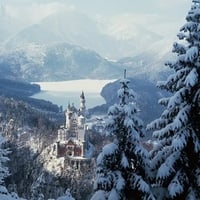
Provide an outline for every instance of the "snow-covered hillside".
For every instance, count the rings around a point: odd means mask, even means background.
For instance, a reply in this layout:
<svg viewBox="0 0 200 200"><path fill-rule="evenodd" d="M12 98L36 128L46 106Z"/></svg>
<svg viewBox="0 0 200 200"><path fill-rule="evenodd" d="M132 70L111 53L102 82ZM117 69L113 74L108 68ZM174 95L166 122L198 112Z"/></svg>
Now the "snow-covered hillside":
<svg viewBox="0 0 200 200"><path fill-rule="evenodd" d="M118 61L110 61L102 57L96 52L77 46L66 43L56 43L49 45L30 43L12 50L1 49L0 54L0 77L7 78L11 78L29 81L31 82L46 81L60 81L82 79L117 79L122 77L123 71L126 67L129 76L135 77L139 75L152 80L156 81L161 79L160 72L165 72L167 68L164 67L165 61L171 59L169 42L164 41L162 42L155 43L153 47L146 48L146 51L138 55L121 59ZM159 51L161 45L163 49Z"/></svg>
<svg viewBox="0 0 200 200"><path fill-rule="evenodd" d="M9 78L20 79L28 81L59 81L77 79L84 79L88 78L97 79L107 79L119 77L123 69L118 63L109 61L103 58L96 52L73 45L66 43L57 43L49 45L45 45L29 43L22 47L21 46L13 50L8 50L2 49L0 53L0 68L1 76L5 78Z"/></svg>
<svg viewBox="0 0 200 200"><path fill-rule="evenodd" d="M130 82L129 87L134 90L135 94L135 98L138 106L140 110L139 114L140 116L143 120L145 124L149 123L150 122L160 115L161 112L163 108L159 105L158 104L158 99L167 94L157 88L156 88L155 84L148 80L149 79L138 78L134 77L136 78L129 78ZM101 95L103 96L106 101L108 106L110 106L116 103L118 103L118 99L117 92L120 84L118 79L117 81L107 84L102 90Z"/></svg>

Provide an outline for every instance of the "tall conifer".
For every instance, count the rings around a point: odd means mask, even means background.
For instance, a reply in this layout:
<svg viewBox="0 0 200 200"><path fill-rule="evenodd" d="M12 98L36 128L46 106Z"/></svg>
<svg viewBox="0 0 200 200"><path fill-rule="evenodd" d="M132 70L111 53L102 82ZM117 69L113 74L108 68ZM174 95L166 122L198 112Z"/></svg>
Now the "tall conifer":
<svg viewBox="0 0 200 200"><path fill-rule="evenodd" d="M138 109L134 101L133 103L134 95L133 90L129 89L128 85L129 81L125 74L124 78L120 82L122 87L118 90L119 104L112 105L108 112L107 132L114 137L114 141L104 147L102 151L99 155L97 159L97 179L95 183L95 189L96 191L91 200L104 200L140 199L152 199L150 188L146 181L145 176L146 169L147 163L147 153L143 147L142 147L140 139L144 136L142 122L137 116Z"/></svg>
<svg viewBox="0 0 200 200"><path fill-rule="evenodd" d="M172 93L172 97L160 99L160 103L166 107L160 118L149 124L147 128L155 130L153 136L158 139L158 144L156 148L152 153L152 178L155 188L159 189L158 195L162 189L162 196L157 195L157 199L177 199L200 200L200 0L193 0L191 9L186 18L186 24L180 29L180 33L177 35L180 41L179 43L174 43L173 47L173 51L176 55L175 61L165 63L173 70L173 72L166 81L157 83L159 87Z"/></svg>

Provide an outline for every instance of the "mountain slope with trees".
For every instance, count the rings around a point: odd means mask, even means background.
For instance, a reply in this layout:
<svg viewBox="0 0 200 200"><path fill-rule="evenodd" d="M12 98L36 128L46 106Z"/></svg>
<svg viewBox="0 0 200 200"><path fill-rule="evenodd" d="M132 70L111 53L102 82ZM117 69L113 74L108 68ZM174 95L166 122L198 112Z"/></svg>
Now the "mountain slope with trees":
<svg viewBox="0 0 200 200"><path fill-rule="evenodd" d="M127 78L130 80L129 86L134 90L135 94L135 98L139 108L141 109L139 113L138 113L141 119L142 118L145 124L149 123L160 115L163 109L162 106L158 105L157 103L160 98L167 94L167 93L156 88L154 83L153 83L147 79L132 77ZM118 80L104 86L101 92L101 96L105 99L106 103L105 105L95 107L95 108L91 109L91 112L97 113L97 114L102 112L107 113L108 108L112 105L118 102L117 90L118 91L119 80ZM128 69L127 72L129 72Z"/></svg>
<svg viewBox="0 0 200 200"><path fill-rule="evenodd" d="M21 47L17 48L0 52L0 77L4 78L21 80L30 82L49 81L62 81L66 80L87 79L87 78L94 79L112 79L118 77L123 67L117 63L108 60L102 57L96 52L63 42L60 42L49 45L45 45L29 43Z"/></svg>

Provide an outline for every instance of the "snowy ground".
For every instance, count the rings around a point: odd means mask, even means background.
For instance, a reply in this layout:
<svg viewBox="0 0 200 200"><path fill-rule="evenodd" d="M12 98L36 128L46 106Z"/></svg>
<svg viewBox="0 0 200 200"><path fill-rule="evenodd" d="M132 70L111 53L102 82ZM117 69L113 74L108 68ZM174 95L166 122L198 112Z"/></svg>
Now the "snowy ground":
<svg viewBox="0 0 200 200"><path fill-rule="evenodd" d="M78 108L79 104L79 97L82 91L84 91L86 99L86 107L89 108L99 105L104 103L104 99L100 96L100 93L103 87L108 83L115 81L116 80L95 80L86 79L82 80L65 81L57 82L35 82L40 85L41 89L41 92L33 96L35 98L48 100L60 106L61 105L65 108L66 108L68 103L74 103Z"/></svg>

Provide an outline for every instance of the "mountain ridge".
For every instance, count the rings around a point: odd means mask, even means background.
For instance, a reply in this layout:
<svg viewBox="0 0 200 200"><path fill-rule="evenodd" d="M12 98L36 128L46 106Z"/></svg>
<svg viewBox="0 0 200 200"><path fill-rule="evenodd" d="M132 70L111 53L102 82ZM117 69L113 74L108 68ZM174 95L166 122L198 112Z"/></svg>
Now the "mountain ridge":
<svg viewBox="0 0 200 200"><path fill-rule="evenodd" d="M118 61L112 61L102 57L99 54L92 50L83 48L79 46L70 44L65 42L60 42L47 45L36 44L34 43L29 43L19 47L14 50L2 50L0 53L0 68L1 76L12 79L14 78L31 82L52 81L60 81L82 79L118 79L122 74L124 69L127 69L129 76L147 78L154 82L158 80L163 79L171 72L164 66L164 62L171 57L170 53L164 51L164 52L159 55L154 51L147 51L135 56L123 58Z"/></svg>
<svg viewBox="0 0 200 200"><path fill-rule="evenodd" d="M56 81L80 79L92 78L93 79L102 79L106 76L108 78L112 78L118 75L121 71L121 66L114 62L109 61L101 57L100 55L93 51L69 44L65 43L58 43L51 45L47 46L34 44L28 44L24 47L11 51L4 52L0 54L0 68L1 74L10 78L14 77L21 80L25 80L30 82L43 81Z"/></svg>
<svg viewBox="0 0 200 200"><path fill-rule="evenodd" d="M129 22L123 21L123 25L126 22L124 26L120 27L121 25L114 21L108 20L103 24L97 21L86 15L75 10L65 11L58 14L52 14L46 17L36 24L31 24L27 27L25 27L12 36L12 37L3 43L9 48L15 48L26 43L50 44L54 42L65 42L69 43L89 49L93 50L99 53L102 57L106 57L110 59L117 59L135 54L139 52L141 53L144 45L150 45L162 39L162 37L154 32L150 31L146 28L133 22ZM130 33L126 32L129 30Z"/></svg>

